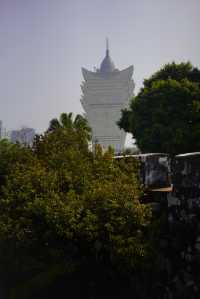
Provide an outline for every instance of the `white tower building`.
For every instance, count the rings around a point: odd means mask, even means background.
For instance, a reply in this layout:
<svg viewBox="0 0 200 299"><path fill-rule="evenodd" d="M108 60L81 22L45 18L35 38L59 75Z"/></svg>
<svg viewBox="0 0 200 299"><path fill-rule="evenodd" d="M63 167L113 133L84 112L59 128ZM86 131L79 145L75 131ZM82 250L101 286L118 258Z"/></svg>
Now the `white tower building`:
<svg viewBox="0 0 200 299"><path fill-rule="evenodd" d="M101 145L105 150L109 146L113 147L116 153L122 152L124 148L126 133L122 130L120 130L116 123L121 118L121 110L128 106L130 99L133 95L134 85L132 78L133 70L133 65L121 71L115 68L114 64L110 57L108 45L108 41L107 40L106 55L101 64L100 68L93 72L82 67L82 73L85 81L83 82L81 86L83 94L81 100L82 105L86 113L86 116L89 124L92 129L92 142L93 146L97 143Z"/></svg>

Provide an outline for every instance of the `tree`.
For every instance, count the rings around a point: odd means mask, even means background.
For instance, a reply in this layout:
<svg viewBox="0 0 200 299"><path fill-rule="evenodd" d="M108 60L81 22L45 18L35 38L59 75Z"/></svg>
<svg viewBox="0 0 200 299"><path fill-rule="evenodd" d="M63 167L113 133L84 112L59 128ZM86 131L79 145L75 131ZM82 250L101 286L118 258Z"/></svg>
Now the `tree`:
<svg viewBox="0 0 200 299"><path fill-rule="evenodd" d="M56 118L52 119L50 122L47 132L51 132L61 128L64 129L72 129L75 131L81 131L82 135L84 135L88 141L91 139L91 129L88 124L86 118L79 114L77 114L73 121L73 113L62 113L59 120Z"/></svg>
<svg viewBox="0 0 200 299"><path fill-rule="evenodd" d="M118 124L122 128L126 131L132 133L136 141L138 146L142 152L165 152L173 154L195 151L200 151L200 71L189 63L183 63L177 64L174 63L166 65L148 79L144 81L144 86L136 97L133 98L129 109L122 110L122 116Z"/></svg>
<svg viewBox="0 0 200 299"><path fill-rule="evenodd" d="M82 135L82 130L74 130L73 126L68 126L64 128L60 127L47 132L36 140L28 160L21 161L21 155L7 172L6 180L1 189L0 206L0 273L9 290L9 299L24 298L54 298L60 288L71 298L84 298L97 297L103 292L115 294L121 289L125 290L131 279L131 275L136 275L141 267L145 267L151 249L146 235L151 219L151 212L149 207L139 202L141 191L137 175L137 164L134 160L128 167L124 162L116 163L111 150L105 153L97 146L94 156L86 147L88 137Z"/></svg>
<svg viewBox="0 0 200 299"><path fill-rule="evenodd" d="M28 147L20 146L19 144L15 144L11 142L6 139L2 139L1 141L0 139L0 188L5 183L6 177L11 171L11 170L13 166L16 162L25 163L29 160L32 155L32 150Z"/></svg>

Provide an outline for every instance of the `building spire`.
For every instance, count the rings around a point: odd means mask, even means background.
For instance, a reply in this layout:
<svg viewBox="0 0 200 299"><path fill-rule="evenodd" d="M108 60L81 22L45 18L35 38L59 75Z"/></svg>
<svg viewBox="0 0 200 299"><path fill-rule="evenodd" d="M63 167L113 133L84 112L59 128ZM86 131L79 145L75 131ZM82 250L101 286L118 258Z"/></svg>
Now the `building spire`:
<svg viewBox="0 0 200 299"><path fill-rule="evenodd" d="M100 68L100 72L103 73L110 73L114 71L115 69L115 67L113 61L112 61L110 56L109 53L109 42L107 37L106 39L106 55L101 64Z"/></svg>
<svg viewBox="0 0 200 299"><path fill-rule="evenodd" d="M106 38L106 56L109 56L109 40L110 39Z"/></svg>

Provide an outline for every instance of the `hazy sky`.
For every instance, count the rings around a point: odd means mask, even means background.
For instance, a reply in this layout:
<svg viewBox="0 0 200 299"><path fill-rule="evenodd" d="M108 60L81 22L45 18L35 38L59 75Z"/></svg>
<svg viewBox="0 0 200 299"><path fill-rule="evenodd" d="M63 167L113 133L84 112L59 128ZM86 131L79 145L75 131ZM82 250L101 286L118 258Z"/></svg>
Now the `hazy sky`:
<svg viewBox="0 0 200 299"><path fill-rule="evenodd" d="M0 117L7 129L18 128L24 125L32 127L40 132L47 128L50 119L59 116L61 112L70 112L79 113L83 112L80 102L81 91L80 86L82 80L81 67L83 66L91 70L95 67L98 67L105 55L105 38L109 36L111 56L117 68L122 69L134 64L134 74L133 78L136 84L136 93L142 85L143 79L149 76L167 62L191 61L193 65L200 67L200 0L80 0L0 0Z"/></svg>

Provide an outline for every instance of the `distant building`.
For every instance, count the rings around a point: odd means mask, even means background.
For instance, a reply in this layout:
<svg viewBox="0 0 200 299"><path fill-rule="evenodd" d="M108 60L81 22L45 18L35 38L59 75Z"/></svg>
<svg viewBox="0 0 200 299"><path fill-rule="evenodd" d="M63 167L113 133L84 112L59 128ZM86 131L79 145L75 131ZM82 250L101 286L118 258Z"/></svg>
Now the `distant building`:
<svg viewBox="0 0 200 299"><path fill-rule="evenodd" d="M1 119L0 121L0 139L4 138L3 137L3 125Z"/></svg>
<svg viewBox="0 0 200 299"><path fill-rule="evenodd" d="M17 143L18 142L25 145L31 145L33 142L35 135L35 130L32 128L23 128L19 130L14 130L10 132L10 139L13 143Z"/></svg>
<svg viewBox="0 0 200 299"><path fill-rule="evenodd" d="M81 101L83 107L86 112L86 116L89 124L92 130L92 142L93 146L98 143L105 149L112 145L116 153L122 152L124 148L126 133L122 130L120 130L116 123L121 118L121 110L128 106L130 99L133 95L134 85L132 78L133 70L133 65L121 71L115 68L113 61L112 61L109 53L108 42L107 43L106 55L101 64L100 69L97 69L93 72L82 67L82 73L85 81L83 83L81 87L83 93Z"/></svg>

